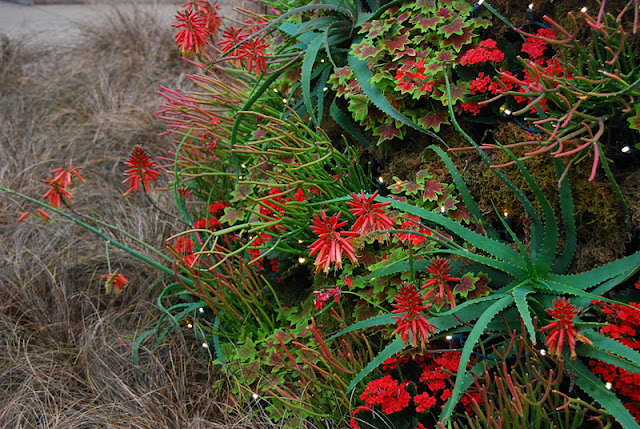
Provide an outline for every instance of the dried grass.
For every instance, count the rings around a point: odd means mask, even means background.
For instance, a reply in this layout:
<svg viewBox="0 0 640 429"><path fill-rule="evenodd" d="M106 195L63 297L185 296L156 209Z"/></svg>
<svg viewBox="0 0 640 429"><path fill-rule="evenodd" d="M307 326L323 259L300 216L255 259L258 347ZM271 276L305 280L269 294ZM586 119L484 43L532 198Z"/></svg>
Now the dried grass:
<svg viewBox="0 0 640 429"><path fill-rule="evenodd" d="M239 428L260 427L257 421L225 420L225 392L212 391L211 384L222 377L209 356L197 343L189 330L174 332L158 350L141 349L142 367L133 365L132 348L135 337L157 318L155 300L167 279L127 254L111 248L112 265L130 279L130 287L117 298L105 294L101 277L107 270L103 241L71 224L56 222L44 224L36 219L16 223L19 213L34 208L21 200L3 195L0 202L0 428ZM167 236L180 229L171 219L155 212L143 198L122 198L122 162L135 144L142 144L154 154L165 153L172 143L157 136L164 126L152 115L159 102L155 92L159 83L178 87L183 69L172 40L171 31L140 10L128 15L116 9L103 25L86 29L82 49L56 50L5 38L0 41L0 184L37 198L45 191L40 181L51 169L66 164L70 158L83 167L85 200L78 195L73 207L86 214L91 206L102 217L161 249Z"/></svg>

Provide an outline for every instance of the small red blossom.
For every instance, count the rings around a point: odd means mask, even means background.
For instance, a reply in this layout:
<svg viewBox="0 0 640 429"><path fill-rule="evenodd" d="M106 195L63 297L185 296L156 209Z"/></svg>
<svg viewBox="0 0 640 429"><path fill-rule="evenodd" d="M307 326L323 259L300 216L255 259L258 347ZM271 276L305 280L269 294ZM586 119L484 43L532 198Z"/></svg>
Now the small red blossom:
<svg viewBox="0 0 640 429"><path fill-rule="evenodd" d="M116 272L106 274L101 277L106 279L105 288L107 293L109 293L113 290L115 295L118 296L124 288L128 285L129 281L121 274L116 271Z"/></svg>
<svg viewBox="0 0 640 429"><path fill-rule="evenodd" d="M447 260L440 257L436 257L432 261L430 265L426 270L435 277L426 282L423 286L423 288L430 288L424 297L427 298L435 293L435 302L437 306L441 306L445 300L445 294L448 299L450 307L455 309L455 300L448 282L452 282L459 281L459 278L453 277L448 274L451 268L451 266Z"/></svg>
<svg viewBox="0 0 640 429"><path fill-rule="evenodd" d="M486 93L491 82L491 76L485 76L484 72L480 72L477 77L473 80L469 82L470 95L474 95L477 93Z"/></svg>
<svg viewBox="0 0 640 429"><path fill-rule="evenodd" d="M461 57L460 62L461 65L470 65L488 62L501 62L504 58L504 54L497 46L497 42L492 39L486 39L481 41L478 46L469 50Z"/></svg>
<svg viewBox="0 0 640 429"><path fill-rule="evenodd" d="M415 347L419 338L421 347L424 348L426 342L428 342L428 336L436 332L437 326L430 322L420 313L430 307L430 304L425 304L422 296L411 282L402 286L398 294L394 297L393 310L393 314L402 314L399 316L393 316L397 327L391 335L400 334L402 341L408 342L410 333L412 334L411 345Z"/></svg>
<svg viewBox="0 0 640 429"><path fill-rule="evenodd" d="M223 38L218 43L222 49L222 52L225 53L230 52L230 55L237 56L239 52L238 49L239 44L249 37L248 33L242 29L235 26L225 28L223 34ZM233 49L232 53L230 51Z"/></svg>
<svg viewBox="0 0 640 429"><path fill-rule="evenodd" d="M475 116L479 113L482 106L477 102L462 102L460 106L464 111L472 113L474 117Z"/></svg>
<svg viewBox="0 0 640 429"><path fill-rule="evenodd" d="M370 410L373 406L377 405L381 407L383 413L388 415L401 411L408 406L411 399L410 394L406 391L405 387L408 383L399 383L388 374L376 380L369 382L360 397L365 403L365 407Z"/></svg>
<svg viewBox="0 0 640 429"><path fill-rule="evenodd" d="M52 207L60 209L63 202L68 205L71 205L73 198L73 194L69 190L69 185L65 182L64 178L61 177L57 179L50 178L46 180L42 180L43 183L50 187L43 196L44 198L49 200L48 204Z"/></svg>
<svg viewBox="0 0 640 429"><path fill-rule="evenodd" d="M400 229L407 231L414 231L420 234L409 232L396 233L396 235L400 241L410 240L413 245L417 245L421 243L426 239L425 236L432 236L431 232L427 229L421 226L419 217L411 215L405 215L406 220L401 223Z"/></svg>
<svg viewBox="0 0 640 429"><path fill-rule="evenodd" d="M131 158L124 164L130 168L124 174L130 176L121 183L129 183L130 188L123 194L126 196L133 191L139 191L141 181L147 194L150 192L150 182L158 179L160 173L152 168L155 164L146 153L142 147L139 145L134 148Z"/></svg>
<svg viewBox="0 0 640 429"><path fill-rule="evenodd" d="M326 214L322 209L320 216L314 215L311 228L312 232L318 235L318 239L311 244L309 257L317 254L315 262L317 272L321 270L326 273L335 262L335 269L342 268L342 255L344 252L353 264L358 263L355 255L355 251L351 243L351 238L358 235L358 232L346 231L338 231L338 228L346 225L347 221L339 222L340 213L333 214L329 219Z"/></svg>
<svg viewBox="0 0 640 429"><path fill-rule="evenodd" d="M324 289L320 291L314 291L313 293L316 297L313 302L316 310L321 310L326 302L328 302L333 296L334 302L338 302L341 295L341 290L338 288L333 288L331 289Z"/></svg>
<svg viewBox="0 0 640 429"><path fill-rule="evenodd" d="M543 56L544 52L548 45L547 42L536 37L527 37L524 42L522 46L521 51L528 54L532 59L536 59ZM537 31L536 36L543 37L551 39L555 38L555 34L552 30L545 28L541 28Z"/></svg>
<svg viewBox="0 0 640 429"><path fill-rule="evenodd" d="M69 168L58 168L51 171L51 174L56 174L53 178L54 181L60 181L68 187L74 184L74 178L79 180L81 182L85 182L85 179L77 172L84 167L72 167L72 160L69 160Z"/></svg>
<svg viewBox="0 0 640 429"><path fill-rule="evenodd" d="M362 190L360 194L351 194L353 201L347 202L347 205L354 208L349 209L349 212L353 213L357 218L351 229L360 234L365 234L388 230L394 227L396 221L387 216L384 208L390 204L389 202L383 203L374 203L374 199L379 195L376 190L368 199ZM381 239L390 237L388 232L383 235L380 233L379 238Z"/></svg>
<svg viewBox="0 0 640 429"><path fill-rule="evenodd" d="M579 311L568 299L562 298L553 300L553 308L547 310L546 312L556 320L541 328L540 331L550 331L547 335L545 342L551 355L561 356L565 338L568 342L572 360L577 357L575 348L577 339L588 344L592 344L592 342L576 331L573 320L577 315Z"/></svg>
<svg viewBox="0 0 640 429"><path fill-rule="evenodd" d="M171 26L182 29L176 34L175 39L178 46L183 55L196 54L202 53L209 35L208 23L204 16L191 9L178 13L175 18L180 22L175 24Z"/></svg>
<svg viewBox="0 0 640 429"><path fill-rule="evenodd" d="M416 412L425 412L427 411L436 404L436 398L432 396L427 392L413 396L413 400L416 405Z"/></svg>
<svg viewBox="0 0 640 429"><path fill-rule="evenodd" d="M198 14L203 17L206 23L208 31L214 36L221 24L221 19L218 13L221 9L215 0L211 3L207 0L195 0L193 1L189 1L183 4L183 7L189 10L197 11Z"/></svg>

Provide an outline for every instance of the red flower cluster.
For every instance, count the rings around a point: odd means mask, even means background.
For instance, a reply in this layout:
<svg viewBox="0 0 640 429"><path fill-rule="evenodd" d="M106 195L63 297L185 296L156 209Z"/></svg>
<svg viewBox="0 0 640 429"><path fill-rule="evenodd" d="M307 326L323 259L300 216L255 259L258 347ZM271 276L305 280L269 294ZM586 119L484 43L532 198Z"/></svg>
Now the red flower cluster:
<svg viewBox="0 0 640 429"><path fill-rule="evenodd" d="M415 347L419 338L421 347L424 348L430 334L435 333L438 327L427 320L421 312L430 307L430 304L425 304L420 292L411 282L402 286L397 295L394 297L393 310L393 314L400 314L400 316L393 316L396 321L396 328L391 335L400 334L401 339L406 343L409 339L409 335L411 332L411 345Z"/></svg>
<svg viewBox="0 0 640 429"><path fill-rule="evenodd" d="M352 194L353 201L348 202L347 205L354 208L348 210L357 218L351 229L360 234L367 234L392 229L397 222L386 215L384 207L391 203L375 203L373 202L378 194L377 190L367 199L363 190L360 195L356 194ZM378 235L379 239L388 239L389 233Z"/></svg>
<svg viewBox="0 0 640 429"><path fill-rule="evenodd" d="M69 161L69 168L58 168L51 171L54 176L42 181L42 182L51 187L44 193L44 198L49 199L49 205L57 209L61 208L63 200L67 205L71 205L73 197L72 193L68 190L75 184L75 179L84 182L84 178L77 171L83 167L72 167L72 161ZM24 219L25 215L22 216L20 220Z"/></svg>
<svg viewBox="0 0 640 429"><path fill-rule="evenodd" d="M211 4L206 0L196 0L186 2L183 6L186 10L177 14L176 19L180 22L172 26L181 29L175 36L176 43L183 55L195 54L199 54L203 52L206 42L210 35L214 37L221 24L221 19L217 12L221 9L215 1Z"/></svg>
<svg viewBox="0 0 640 429"><path fill-rule="evenodd" d="M549 354L561 357L565 338L568 342L572 360L577 357L575 347L577 339L588 344L593 344L585 337L576 331L573 321L580 309L576 309L576 307L572 305L568 299L562 298L553 300L553 308L547 309L547 313L556 319L558 319L541 328L540 331L550 331L545 339L545 343L549 348Z"/></svg>
<svg viewBox="0 0 640 429"><path fill-rule="evenodd" d="M445 258L437 257L432 260L430 265L426 270L435 277L426 282L423 286L423 288L430 288L426 293L425 298L428 298L435 293L435 303L439 308L445 301L445 294L452 309L456 307L455 300L451 289L448 282L453 282L461 280L455 277L451 277L448 273L452 267Z"/></svg>
<svg viewBox="0 0 640 429"><path fill-rule="evenodd" d="M121 292L121 291L125 289L129 282L124 276L116 272L106 274L101 277L106 279L105 286L106 293L111 293L112 289L117 297Z"/></svg>
<svg viewBox="0 0 640 429"><path fill-rule="evenodd" d="M427 229L421 226L419 217L411 215L406 215L405 218L406 220L401 223L400 229L408 231L415 231L421 234L416 234L409 232L397 233L396 236L400 241L410 240L413 245L418 245L426 239L425 236L431 236L431 232Z"/></svg>
<svg viewBox="0 0 640 429"><path fill-rule="evenodd" d="M622 305L600 302L593 303L603 305L601 312L606 315L609 324L601 329L602 333L635 350L640 351L640 303L629 303L633 308ZM611 384L611 390L622 397L623 404L639 423L640 421L640 373L632 373L610 364L590 359L589 364L592 368L592 372L599 375L606 382ZM640 278L635 287L640 288Z"/></svg>
<svg viewBox="0 0 640 429"><path fill-rule="evenodd" d="M550 29L544 28L540 28L535 35L538 37L527 37L524 42L522 46L521 51L528 54L530 58L535 59L539 58L543 56L544 52L548 46L547 42L539 38L540 37L551 39L555 38L555 33Z"/></svg>
<svg viewBox="0 0 640 429"><path fill-rule="evenodd" d="M376 405L380 406L382 410L385 414L392 414L405 408L409 403L411 399L410 394L405 390L405 386L409 383L399 383L390 376L392 375L387 374L381 378L369 382L360 397L365 403L364 408L370 410Z"/></svg>
<svg viewBox="0 0 640 429"><path fill-rule="evenodd" d="M265 56L265 52L269 45L263 37L253 36L264 26L265 21L261 20L257 21L252 19L248 19L244 23L250 25L248 32L235 26L226 28L223 34L223 38L219 41L219 45L222 49L222 53L231 55L241 61L247 61L247 68L249 72L255 70L256 74L259 75L268 69Z"/></svg>
<svg viewBox="0 0 640 429"><path fill-rule="evenodd" d="M146 153L142 147L139 145L134 148L131 158L124 164L130 168L124 174L130 176L121 183L129 183L130 188L123 194L126 196L133 191L139 191L141 181L147 194L150 192L150 182L158 179L160 173L152 168L155 164Z"/></svg>
<svg viewBox="0 0 640 429"><path fill-rule="evenodd" d="M422 95L433 90L434 80L427 81L426 71L424 57L417 62L413 61L408 64L397 69L395 77L396 82L396 86L403 94L415 90Z"/></svg>
<svg viewBox="0 0 640 429"><path fill-rule="evenodd" d="M460 62L461 65L470 65L488 62L501 62L504 58L504 54L497 46L497 42L492 39L486 39L481 41L478 46L469 50L461 57Z"/></svg>
<svg viewBox="0 0 640 429"><path fill-rule="evenodd" d="M284 212L286 203L292 201L287 195L283 196L283 191L278 188L273 188L267 193L273 197L260 201L259 213L271 220L277 220L281 219ZM303 189L297 189L293 196L294 200L300 202L305 201L306 198ZM275 225L272 229L276 228Z"/></svg>
<svg viewBox="0 0 640 429"><path fill-rule="evenodd" d="M324 289L320 291L314 291L313 293L316 297L313 302L316 310L321 310L326 302L328 302L333 296L334 302L338 302L342 291L338 288L333 288L331 289Z"/></svg>
<svg viewBox="0 0 640 429"><path fill-rule="evenodd" d="M351 243L352 236L358 236L358 232L346 231L339 231L337 230L348 223L346 221L338 222L341 213L337 213L328 218L323 209L320 216L314 214L311 230L320 237L310 245L310 256L317 254L315 262L317 272L321 270L327 273L334 262L336 269L342 267L342 254L345 253L352 263L356 263L355 251Z"/></svg>

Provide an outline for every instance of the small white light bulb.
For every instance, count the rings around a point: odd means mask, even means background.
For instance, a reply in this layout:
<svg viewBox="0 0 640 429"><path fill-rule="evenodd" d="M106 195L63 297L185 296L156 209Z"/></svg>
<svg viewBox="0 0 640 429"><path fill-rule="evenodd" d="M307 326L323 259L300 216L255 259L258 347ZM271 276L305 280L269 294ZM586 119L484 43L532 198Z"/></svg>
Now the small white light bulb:
<svg viewBox="0 0 640 429"><path fill-rule="evenodd" d="M188 323L187 326L188 328L192 328L194 326L190 323Z"/></svg>
<svg viewBox="0 0 640 429"><path fill-rule="evenodd" d="M258 394L254 393L253 392L252 397L255 401L256 400L259 398Z"/></svg>
<svg viewBox="0 0 640 429"><path fill-rule="evenodd" d="M384 183L384 180L382 176L381 176L379 177L378 178L378 182L382 184Z"/></svg>
<svg viewBox="0 0 640 429"><path fill-rule="evenodd" d="M301 244L303 243L303 240L298 240L298 243Z"/></svg>
<svg viewBox="0 0 640 429"><path fill-rule="evenodd" d="M611 382L607 382L605 385L605 386L607 390L611 390L612 388L612 384Z"/></svg>
<svg viewBox="0 0 640 429"><path fill-rule="evenodd" d="M624 153L629 153L631 150L630 146L626 145L628 146L625 146L620 150Z"/></svg>
<svg viewBox="0 0 640 429"><path fill-rule="evenodd" d="M530 10L533 10L534 4L532 3L531 2L528 6L529 11Z"/></svg>
<svg viewBox="0 0 640 429"><path fill-rule="evenodd" d="M246 165L245 164L241 164L241 168L246 169Z"/></svg>
<svg viewBox="0 0 640 429"><path fill-rule="evenodd" d="M204 308L200 307L202 308L199 308L198 310L200 314L204 313Z"/></svg>
<svg viewBox="0 0 640 429"><path fill-rule="evenodd" d="M542 356L546 356L547 353L545 349L541 349L540 351L540 355Z"/></svg>
<svg viewBox="0 0 640 429"><path fill-rule="evenodd" d="M205 341L203 344L202 342L202 346L204 349L208 349L209 347L209 346Z"/></svg>
<svg viewBox="0 0 640 429"><path fill-rule="evenodd" d="M508 217L508 213L506 210L503 214L506 219Z"/></svg>
<svg viewBox="0 0 640 429"><path fill-rule="evenodd" d="M443 215L445 212L445 207L443 206L440 207L440 211Z"/></svg>
<svg viewBox="0 0 640 429"><path fill-rule="evenodd" d="M298 261L300 264L304 264L306 262L306 258L302 257L300 257L299 256Z"/></svg>
<svg viewBox="0 0 640 429"><path fill-rule="evenodd" d="M326 92L328 89L328 87L323 87L323 92Z"/></svg>
<svg viewBox="0 0 640 429"><path fill-rule="evenodd" d="M587 12L588 8L585 6L584 6L579 10L583 13Z"/></svg>
<svg viewBox="0 0 640 429"><path fill-rule="evenodd" d="M326 61L323 59L321 59L320 62L323 63Z"/></svg>
<svg viewBox="0 0 640 429"><path fill-rule="evenodd" d="M448 335L444 338L448 341L450 341L454 338L453 337L452 335Z"/></svg>
<svg viewBox="0 0 640 429"><path fill-rule="evenodd" d="M509 109L505 109L504 112L504 114L508 116L512 114L512 111Z"/></svg>
<svg viewBox="0 0 640 429"><path fill-rule="evenodd" d="M273 91L276 93L280 92L277 90L279 89L274 88L273 87Z"/></svg>
<svg viewBox="0 0 640 429"><path fill-rule="evenodd" d="M484 2L484 0L478 0L477 5L479 6L483 4Z"/></svg>

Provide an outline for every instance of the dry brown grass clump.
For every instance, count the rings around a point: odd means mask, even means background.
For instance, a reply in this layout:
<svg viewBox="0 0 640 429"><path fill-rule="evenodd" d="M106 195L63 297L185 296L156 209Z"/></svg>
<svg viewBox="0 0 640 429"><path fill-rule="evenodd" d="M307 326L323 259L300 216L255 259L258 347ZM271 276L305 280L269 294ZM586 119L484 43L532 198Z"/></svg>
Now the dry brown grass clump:
<svg viewBox="0 0 640 429"><path fill-rule="evenodd" d="M174 332L158 350L142 349L142 367L133 365L132 352L133 339L158 317L155 300L169 279L121 251L110 247L112 267L130 279L130 286L117 298L105 293L101 275L107 272L104 241L72 224L57 222L43 223L33 217L22 223L15 222L20 213L36 207L3 193L0 204L0 428L189 428L258 427L255 423L241 421L233 425L224 421L222 394L209 387L221 376L211 363L211 356L198 345L189 330ZM84 166L83 196L77 192L73 209L86 214L92 210L99 216L162 250L165 239L179 229L175 221L153 210L144 198L119 196L124 192L122 163L135 144L143 144L152 154L164 154L172 143L157 136L164 129L153 113L159 103L156 93L157 85L179 86L183 65L172 42L172 32L152 16L137 10L131 15L116 11L104 24L86 30L85 39L74 50L25 45L21 40L0 39L0 184L39 199L45 189L40 181L53 168L65 166L71 158L76 166Z"/></svg>

